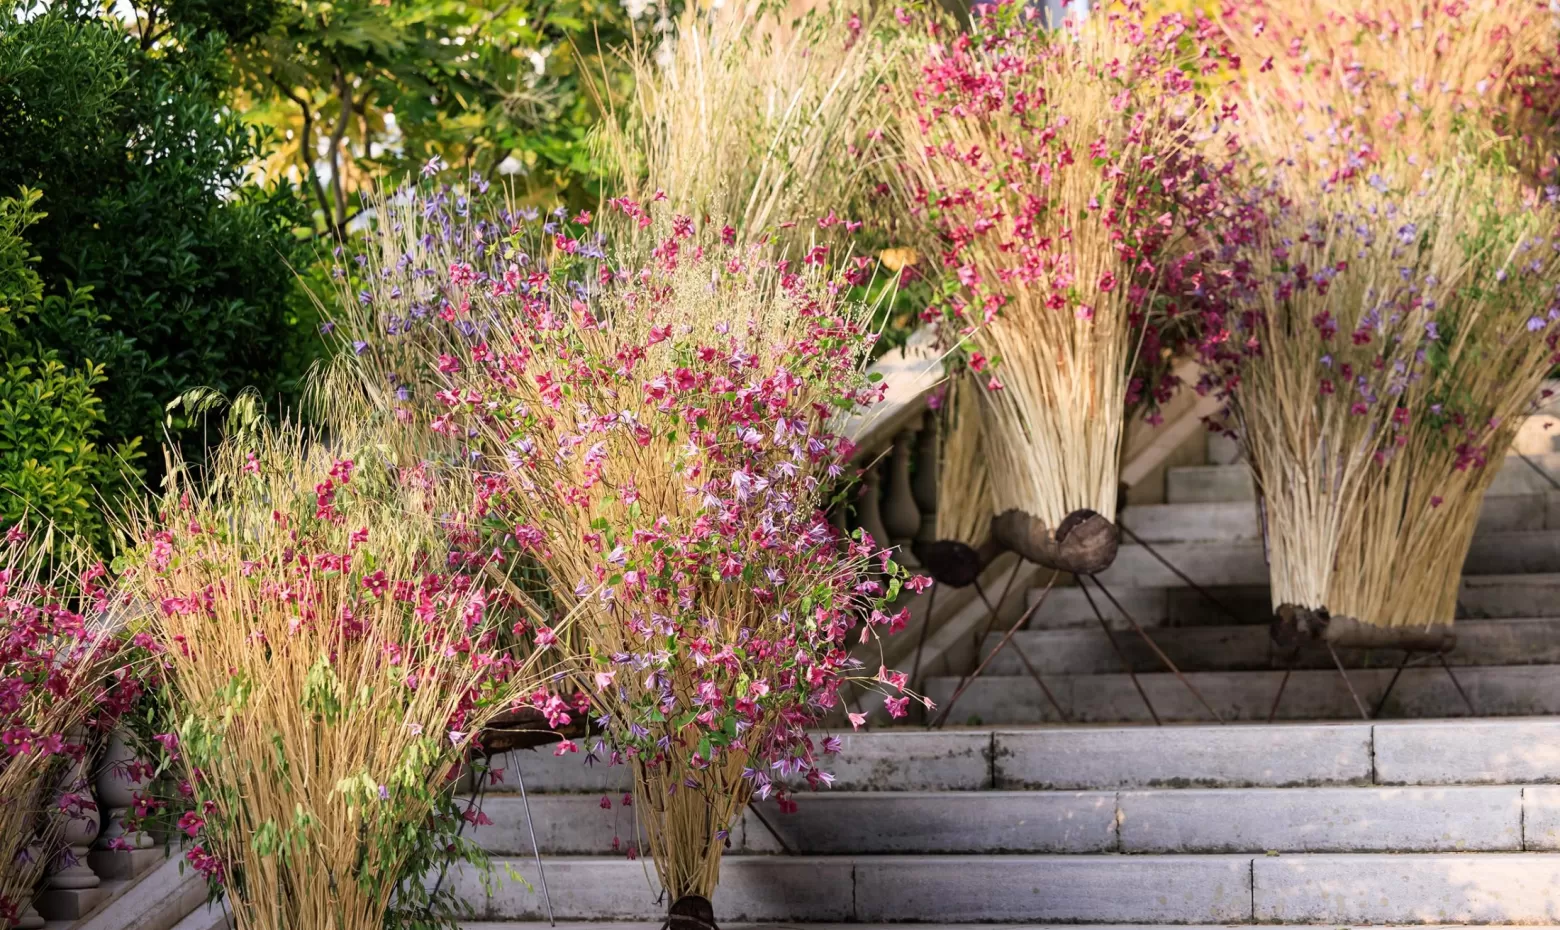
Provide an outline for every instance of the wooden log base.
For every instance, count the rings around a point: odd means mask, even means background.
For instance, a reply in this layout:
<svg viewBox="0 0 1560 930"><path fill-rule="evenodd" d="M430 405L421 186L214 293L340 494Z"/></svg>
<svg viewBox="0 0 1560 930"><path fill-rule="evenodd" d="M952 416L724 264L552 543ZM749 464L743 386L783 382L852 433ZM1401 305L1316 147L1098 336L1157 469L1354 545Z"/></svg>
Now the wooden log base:
<svg viewBox="0 0 1560 930"><path fill-rule="evenodd" d="M1289 650L1307 641L1322 640L1337 648L1364 649L1387 649L1429 653L1448 653L1456 648L1456 635L1450 623L1428 627L1383 627L1361 622L1357 618L1331 615L1326 608L1307 608L1285 603L1279 607L1270 626L1270 635L1276 644Z"/></svg>
<svg viewBox="0 0 1560 930"><path fill-rule="evenodd" d="M685 895L672 904L662 930L719 930L714 918L713 905L707 898L696 895Z"/></svg>
<svg viewBox="0 0 1560 930"><path fill-rule="evenodd" d="M499 715L479 734L478 743L486 753L497 754L519 749L534 749L555 743L565 738L577 738L588 734L586 725L578 720L562 728L549 727L544 715L534 707L522 707Z"/></svg>
<svg viewBox="0 0 1560 930"><path fill-rule="evenodd" d="M912 551L934 581L943 586L956 589L967 587L975 583L988 565L1001 552L1001 547L993 542L988 542L979 549L957 540L936 540L928 542L912 543Z"/></svg>
<svg viewBox="0 0 1560 930"><path fill-rule="evenodd" d="M1284 649L1292 649L1304 642L1321 638L1331 623L1331 616L1325 607L1311 608L1287 603L1279 606L1270 625L1270 636L1274 643Z"/></svg>
<svg viewBox="0 0 1560 930"><path fill-rule="evenodd" d="M1455 649L1457 638L1451 623L1425 627L1387 627L1364 623L1353 617L1335 616L1325 632L1325 639L1336 647L1360 649L1394 649L1412 652L1447 653Z"/></svg>
<svg viewBox="0 0 1560 930"><path fill-rule="evenodd" d="M1058 526L1054 536L1038 518L1017 509L1011 509L995 517L992 524L993 539L1003 547L1043 567L1080 575L1093 575L1104 571L1114 562L1119 546L1120 531L1113 523L1094 511L1085 509L1072 512Z"/></svg>

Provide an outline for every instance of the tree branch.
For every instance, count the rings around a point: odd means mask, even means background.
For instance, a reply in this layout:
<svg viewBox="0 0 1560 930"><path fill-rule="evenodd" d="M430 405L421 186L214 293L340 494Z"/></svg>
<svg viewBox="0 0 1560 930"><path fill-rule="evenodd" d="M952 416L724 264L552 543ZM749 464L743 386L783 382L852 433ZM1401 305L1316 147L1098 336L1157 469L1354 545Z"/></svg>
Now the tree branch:
<svg viewBox="0 0 1560 930"><path fill-rule="evenodd" d="M313 140L313 114L305 100L292 89L276 77L274 73L267 71L266 76L284 96L297 105L301 111L303 123L300 144L300 157L305 169L305 178L319 205L326 224L330 225L331 214L330 207L314 166L315 154Z"/></svg>
<svg viewBox="0 0 1560 930"><path fill-rule="evenodd" d="M329 156L332 175L331 184L335 210L329 215L335 236L339 239L343 236L346 222L346 203L341 169L340 146L355 109L352 91L343 69L338 63L335 67L336 86L341 98L340 113L330 139Z"/></svg>
<svg viewBox="0 0 1560 930"><path fill-rule="evenodd" d="M139 37L140 48L144 52L150 49L155 39L154 35L157 18L157 9L154 3L149 2L146 7L146 23Z"/></svg>

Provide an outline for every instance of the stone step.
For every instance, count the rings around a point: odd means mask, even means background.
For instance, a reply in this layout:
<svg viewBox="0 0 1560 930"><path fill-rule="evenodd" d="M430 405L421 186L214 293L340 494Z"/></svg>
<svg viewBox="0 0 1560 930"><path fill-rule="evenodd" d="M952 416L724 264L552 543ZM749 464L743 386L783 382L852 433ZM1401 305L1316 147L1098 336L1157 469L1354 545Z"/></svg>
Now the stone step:
<svg viewBox="0 0 1560 930"><path fill-rule="evenodd" d="M1171 542L1261 540L1257 509L1252 499L1234 501L1133 505L1121 510L1119 520L1126 528L1151 544ZM1487 495L1482 506L1476 533L1481 534L1560 529L1560 491L1549 490L1530 494Z"/></svg>
<svg viewBox="0 0 1560 930"><path fill-rule="evenodd" d="M1144 638L1125 629L1114 633L1114 640L1097 626L1093 628L1019 631L990 661L984 675L1025 675L1024 657L1042 674L1107 674L1124 671L1119 649L1136 673L1164 671L1161 661ZM1147 631L1152 642L1183 671L1280 670L1288 665L1303 669L1333 668L1333 658L1322 643L1305 644L1291 659L1292 650L1274 644L1266 625L1160 627ZM1560 618L1517 618L1496 620L1466 620L1456 623L1457 647L1448 657L1453 666L1560 664ZM1338 650L1339 657L1348 668L1394 668L1404 656L1399 650ZM993 632L986 637L980 655L986 657L1000 644L1006 634ZM1435 661L1426 655L1413 660L1416 665ZM1216 623L1220 618L1216 615L1206 618Z"/></svg>
<svg viewBox="0 0 1560 930"><path fill-rule="evenodd" d="M661 926L661 920L651 921L558 921L554 923L542 921L461 921L461 930L632 930L636 927L651 930ZM814 930L892 930L902 924L804 922L761 922L721 921L722 930L791 930L799 925ZM1412 927L1416 930L1466 930L1466 925L1436 924L1401 924L1383 923L1367 925L1331 925L1327 930L1383 930L1400 927ZM916 924L923 930L988 930L993 924L930 922ZM1161 930L1163 924L1090 924L1091 930ZM1026 923L1023 930L1076 930L1079 924L1060 924ZM1228 930L1229 924L1207 925L1178 925L1178 930ZM1558 925L1528 924L1525 930L1560 930ZM1286 926L1280 922L1268 926Z"/></svg>
<svg viewBox="0 0 1560 930"><path fill-rule="evenodd" d="M1257 584L1204 587L1217 604L1190 587L1111 586L1111 593L1142 626L1194 626L1236 623L1267 624L1273 616L1266 576ZM1458 600L1459 618L1484 619L1560 617L1560 573L1529 573L1506 575L1469 575L1463 579ZM1074 585L1055 586L1030 621L1030 629L1097 628L1098 621L1082 588ZM1112 604L1091 586L1088 592L1113 627L1130 629L1128 622ZM1026 592L1029 605L1040 597L1041 587Z"/></svg>
<svg viewBox="0 0 1560 930"><path fill-rule="evenodd" d="M1560 782L1560 718L1454 720L1151 726L1052 726L943 730L889 728L841 734L845 749L832 768L839 792L1030 790L1075 791L1200 787L1205 788L1363 786L1517 785ZM585 793L589 802L600 802L602 767L586 767L577 756L558 757L526 751L499 758L510 777L488 791L498 795L514 789L513 766L523 763L532 792Z"/></svg>
<svg viewBox="0 0 1560 930"><path fill-rule="evenodd" d="M928 922L1211 923L1291 922L1308 923L1543 923L1560 913L1560 855L1537 853L1432 853L1418 854L941 856L810 857L728 856L722 863L720 884L713 899L718 919L729 921ZM553 914L564 920L655 920L665 913L653 871L646 862L623 859L559 858L545 862ZM497 860L500 876L511 870L523 881L506 880L490 894L471 870L456 872L454 886L485 920L539 920L546 915L542 884L531 859Z"/></svg>
<svg viewBox="0 0 1560 930"><path fill-rule="evenodd" d="M1261 585L1268 581L1268 570L1261 542L1254 540L1242 541L1207 541L1168 543L1155 546L1156 552L1192 581L1205 587ZM1463 566L1465 576L1560 573L1560 531L1547 530L1488 534L1474 539ZM1099 576L1108 587L1182 587L1188 583L1140 545L1121 545L1114 564Z"/></svg>
<svg viewBox="0 0 1560 930"><path fill-rule="evenodd" d="M774 801L757 803L732 827L729 854L839 855L1172 853L1560 851L1560 786L1522 786L1238 788L1105 791L829 792L801 795L794 813L782 813ZM632 809L600 809L589 796L541 795L531 798L531 818L542 855L609 855L640 847ZM486 797L481 808L495 823L477 828L470 836L492 855L525 856L534 852L521 801L513 796Z"/></svg>
<svg viewBox="0 0 1560 930"><path fill-rule="evenodd" d="M1223 503L1255 500L1255 490L1249 468L1243 464L1183 466L1168 468L1166 476L1166 500L1171 504ZM1515 455L1507 455L1487 492L1489 496L1509 496L1529 494L1545 494L1558 489L1552 479L1560 482L1560 452L1526 456L1532 464Z"/></svg>
<svg viewBox="0 0 1560 930"><path fill-rule="evenodd" d="M87 917L72 924L78 930L121 930L125 928L172 928L206 900L207 883L187 865L180 850L176 846L166 858L162 849L142 851L138 858L145 858L144 853L154 853L160 860L136 879L124 882L118 894Z"/></svg>
<svg viewBox="0 0 1560 930"><path fill-rule="evenodd" d="M991 758L993 738L990 730L953 729L942 731L886 729L836 733L842 744L838 756L824 757L826 769L835 776L835 791L965 791L991 788ZM608 792L615 804L633 783L627 766L610 766L600 762L590 765L583 749L581 753L555 756L549 751L520 750L495 757L493 762L501 781L488 787L489 794L517 792L521 776L526 789L534 793L584 793L595 803Z"/></svg>
<svg viewBox="0 0 1560 930"><path fill-rule="evenodd" d="M1481 717L1560 714L1560 667L1551 665L1509 666L1463 667L1454 672ZM1063 722L1038 685L1029 675L983 676L970 684L947 719L972 726ZM1152 722L1152 717L1129 675L1122 674L1042 676L1072 723ZM1273 671L1191 672L1184 675L1225 721L1266 721L1285 672ZM1357 719L1361 716L1343 678L1334 669L1294 670L1286 683L1277 719L1304 720ZM1452 680L1440 666L1405 669L1386 702L1382 718L1436 718L1468 715L1468 710ZM1162 721L1212 722L1215 718L1177 677L1166 672L1136 675ZM1395 673L1392 668L1350 670L1349 680L1367 710L1372 710ZM958 683L957 678L932 678L926 684L926 694L941 707Z"/></svg>

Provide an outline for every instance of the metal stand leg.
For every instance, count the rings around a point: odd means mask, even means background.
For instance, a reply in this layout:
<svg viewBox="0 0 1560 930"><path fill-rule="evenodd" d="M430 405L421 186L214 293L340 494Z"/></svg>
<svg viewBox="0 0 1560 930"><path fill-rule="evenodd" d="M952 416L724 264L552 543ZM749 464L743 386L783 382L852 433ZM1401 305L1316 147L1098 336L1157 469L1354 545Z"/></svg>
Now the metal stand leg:
<svg viewBox="0 0 1560 930"><path fill-rule="evenodd" d="M1040 688L1063 722L1070 722L1069 716L1059 703L1018 642L1014 640L1012 647L1031 676ZM994 616L998 614L998 608L992 605L978 581L975 581L976 592Z"/></svg>
<svg viewBox="0 0 1560 930"><path fill-rule="evenodd" d="M976 581L977 590L988 609L988 621L983 631L974 644L977 656L984 643L994 630L999 618L999 609L992 607ZM1003 604L1023 564L1021 558L1015 565L1004 587L1003 592L998 602L998 608ZM979 668L975 672L962 676L954 694L955 698L963 692L974 675L979 674ZM931 726L938 726L945 715L940 715ZM1025 614L1021 624L1027 621L1032 611ZM984 668L985 663L981 662L980 668Z"/></svg>
<svg viewBox="0 0 1560 930"><path fill-rule="evenodd" d="M1121 648L1102 613L1080 577L1079 585L1099 622L1103 630L1149 712L1156 726L1163 725L1152 703L1138 679L1132 664Z"/></svg>
<svg viewBox="0 0 1560 930"><path fill-rule="evenodd" d="M1298 646L1289 652L1286 660L1284 674L1274 698L1267 719L1269 725L1274 722L1278 710L1288 682L1292 674L1294 664L1300 651Z"/></svg>
<svg viewBox="0 0 1560 930"><path fill-rule="evenodd" d="M1326 643L1327 649L1332 659L1363 719L1367 721L1371 719L1369 714L1364 706L1338 656L1331 643Z"/></svg>
<svg viewBox="0 0 1560 930"><path fill-rule="evenodd" d="M1461 685L1446 658L1444 653L1437 653L1438 657L1443 668L1445 670L1468 709L1471 716L1477 716L1477 712L1473 703L1466 692Z"/></svg>
<svg viewBox="0 0 1560 930"><path fill-rule="evenodd" d="M1193 580L1134 532L1127 528L1123 521L1120 525L1122 532L1202 597L1217 608L1238 625L1243 623L1242 618L1205 588Z"/></svg>
<svg viewBox="0 0 1560 930"><path fill-rule="evenodd" d="M534 825L522 773L519 765L515 762L515 771L525 811L527 828L532 842L539 879L544 895L544 901L547 909L549 924L556 927L556 922L539 847L534 830Z"/></svg>
<svg viewBox="0 0 1560 930"><path fill-rule="evenodd" d="M1413 652L1405 649L1403 656L1396 667L1395 671L1387 687L1379 699L1371 715L1373 719L1379 718L1389 697L1411 657Z"/></svg>
<svg viewBox="0 0 1560 930"><path fill-rule="evenodd" d="M991 661L1007 644L1019 629L1023 628L1045 601L1059 573L1054 570L1042 593L1005 635L994 650L982 660L974 671L964 677L941 711L928 728L933 729L941 727L949 715L956 701L973 681L977 679ZM1022 563L1014 568L1015 576Z"/></svg>
<svg viewBox="0 0 1560 930"><path fill-rule="evenodd" d="M1222 717L1185 676L1171 659L1152 639L1131 615L1098 579L1092 574L1090 578L1118 611L1126 618L1133 628L1160 660L1219 723L1225 722Z"/></svg>

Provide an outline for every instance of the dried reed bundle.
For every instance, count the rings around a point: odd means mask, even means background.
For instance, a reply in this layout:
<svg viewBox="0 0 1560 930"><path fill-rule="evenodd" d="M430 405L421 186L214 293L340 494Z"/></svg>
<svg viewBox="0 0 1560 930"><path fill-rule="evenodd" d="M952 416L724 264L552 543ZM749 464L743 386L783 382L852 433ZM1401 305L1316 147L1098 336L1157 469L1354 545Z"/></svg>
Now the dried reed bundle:
<svg viewBox="0 0 1560 930"><path fill-rule="evenodd" d="M108 609L109 593L97 584L103 573L101 564L78 574L47 557L57 550L48 532L33 540L17 525L0 540L0 926L13 926L27 908L45 868L67 852L61 837L70 820L87 816L91 786L61 783L68 766L93 748L81 735L101 736L141 693L132 650L94 619Z"/></svg>
<svg viewBox="0 0 1560 930"><path fill-rule="evenodd" d="M380 928L396 896L424 879L406 868L473 735L495 715L543 685L541 650L516 649L504 639L517 619L514 606L462 567L483 563L454 553L443 485L424 465L399 471L384 460L373 435L339 423L327 442L298 428L263 429L214 453L203 489L177 487L158 514L141 513L132 529L137 545L125 583L133 596L160 607L151 623L166 648L170 683L184 711L171 745L193 789L195 808L180 824L198 841L188 858L197 869L224 885L239 928Z"/></svg>
<svg viewBox="0 0 1560 930"><path fill-rule="evenodd" d="M1356 503L1341 510L1346 522L1327 605L1339 615L1391 627L1446 623L1454 616L1457 582L1491 470L1467 467L1491 448L1505 449L1517 410L1532 399L1536 376L1522 365L1544 366L1542 339L1521 338L1534 307L1524 300L1502 310L1477 305L1494 274L1516 241L1534 234L1505 184L1460 161L1464 151L1495 165L1531 154L1530 131L1548 104L1534 99L1534 73L1555 49L1556 21L1546 4L1487 0L1448 4L1371 0L1307 0L1279 5L1262 0L1239 0L1223 10L1225 32L1248 65L1242 103L1252 158L1277 163L1304 183L1414 187L1413 175L1426 168L1439 175L1443 198L1465 202L1424 229L1424 246L1442 256L1428 265L1430 334L1412 377L1399 397L1394 443L1375 452L1385 468L1370 468ZM1506 379L1513 397L1496 399L1494 382L1475 383L1497 371ZM1495 203L1518 212L1508 219L1490 211ZM1467 424L1493 422L1505 425L1470 431ZM1484 449L1470 457L1454 450Z"/></svg>
<svg viewBox="0 0 1560 930"><path fill-rule="evenodd" d="M1408 414L1399 399L1424 373L1432 308L1442 305L1465 273L1465 259L1452 236L1437 234L1461 208L1458 183L1402 164L1398 173L1408 192L1368 183L1286 187L1282 176L1254 195L1248 214L1256 223L1235 234L1237 279L1231 298L1224 355L1216 361L1229 394L1229 413L1262 495L1275 609L1324 609L1344 529L1370 482L1377 453L1401 444Z"/></svg>
<svg viewBox="0 0 1560 930"><path fill-rule="evenodd" d="M1174 308L1171 298L1191 290L1180 237L1207 216L1216 187L1195 150L1204 105L1183 68L1217 67L1218 55L1200 41L1212 31L1169 15L1149 29L1137 3L1067 30L1053 31L1009 3L978 17L974 33L934 47L918 78L905 81L900 129L923 205L946 239L942 261L963 288L947 307L949 328L958 332L970 369L984 374L985 449L1002 543L1045 565L1079 571L1099 571L1114 554L1119 462L1125 412L1143 391L1132 379L1142 351L1157 357L1157 327ZM1074 524L1102 546L1101 559L1075 564L1058 547Z"/></svg>
<svg viewBox="0 0 1560 930"><path fill-rule="evenodd" d="M966 374L950 379L942 403L938 458L938 497L935 518L939 538L954 541L978 549L990 536L993 509L991 501L991 478L985 458L980 385L972 376Z"/></svg>
<svg viewBox="0 0 1560 930"><path fill-rule="evenodd" d="M636 86L629 104L605 122L601 131L602 154L623 194L645 202L659 192L697 218L719 217L750 239L776 234L801 247L808 245L808 222L789 234L783 227L795 221L819 219L834 211L855 221L879 210L884 167L896 162L881 136L883 85L900 65L904 47L884 6L827 1L793 17L781 4L689 4L660 50L637 50L629 56Z"/></svg>
<svg viewBox="0 0 1560 930"><path fill-rule="evenodd" d="M1393 151L1443 155L1470 142L1478 148L1515 143L1531 127L1533 71L1555 52L1558 24L1547 0L1461 0L1452 4L1417 0L1233 0L1224 5L1221 20L1232 47L1245 62L1244 135L1248 144L1263 152L1317 160L1317 171L1343 170Z"/></svg>
<svg viewBox="0 0 1560 930"><path fill-rule="evenodd" d="M470 291L475 311L495 321L489 341L458 349L446 365L447 428L485 450L478 461L486 508L504 527L493 543L533 559L545 569L555 602L576 612L574 635L563 644L585 663L611 757L635 769L635 811L674 913L706 917L729 829L751 796L787 795L786 775L825 782L807 726L838 705L837 688L860 668L845 647L849 633L902 629L906 614L889 617L878 609L899 592L899 573L871 540L842 540L820 510L852 449L829 431L843 413L880 395L860 369L869 347L868 309L844 300L819 255L792 266L767 250L698 230L688 218L646 214L638 203L622 199L611 206L634 222L644 215L656 241L652 262L603 274L601 290L587 293L569 286L566 263L552 261L552 277L520 292L501 275L481 278ZM879 670L879 679L902 689L904 677ZM889 698L890 711L904 716L907 697ZM577 225L558 232L572 242Z"/></svg>
<svg viewBox="0 0 1560 930"><path fill-rule="evenodd" d="M964 588L976 582L985 566L1001 551L992 541L992 514L990 476L984 453L984 431L978 381L966 370L954 374L928 397L938 434L935 476L938 492L935 520L937 539L915 542L912 549L936 583L952 588Z"/></svg>
<svg viewBox="0 0 1560 930"><path fill-rule="evenodd" d="M1540 203L1509 174L1464 167L1467 176L1456 188L1457 207L1432 234L1449 240L1468 264L1458 283L1433 310L1420 376L1411 383L1398 402L1411 413L1394 446L1377 454L1383 465L1370 471L1360 503L1350 512L1328 603L1334 612L1373 625L1389 627L1436 627L1454 621L1462 566L1472 540L1483 498L1526 412L1532 409L1544 379L1557 362L1554 283L1560 280L1560 242L1553 238L1560 216L1551 197Z"/></svg>

